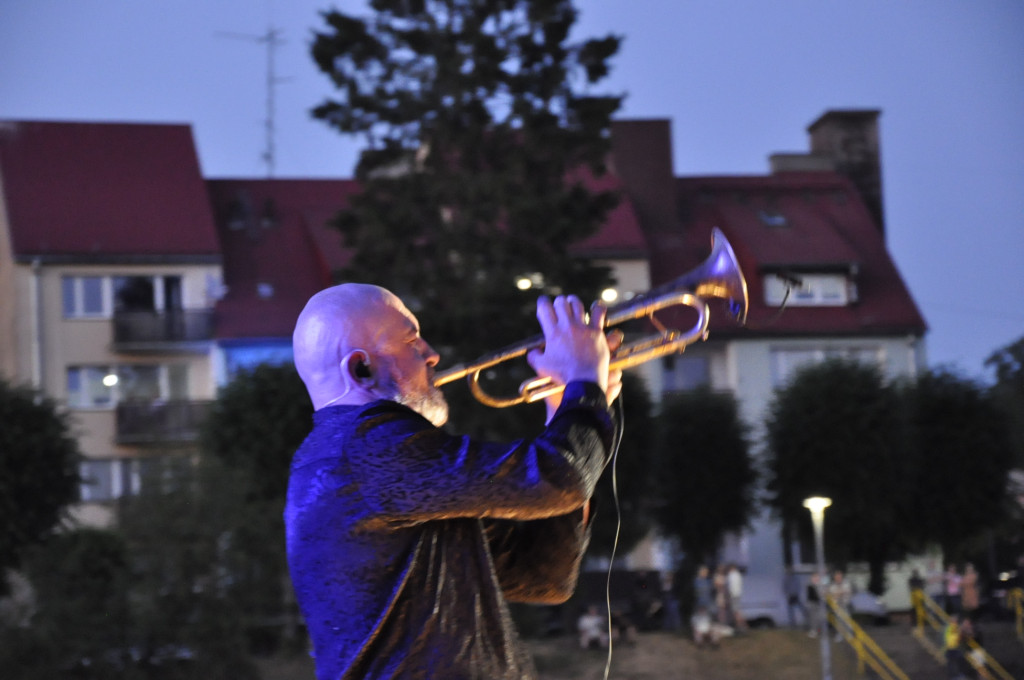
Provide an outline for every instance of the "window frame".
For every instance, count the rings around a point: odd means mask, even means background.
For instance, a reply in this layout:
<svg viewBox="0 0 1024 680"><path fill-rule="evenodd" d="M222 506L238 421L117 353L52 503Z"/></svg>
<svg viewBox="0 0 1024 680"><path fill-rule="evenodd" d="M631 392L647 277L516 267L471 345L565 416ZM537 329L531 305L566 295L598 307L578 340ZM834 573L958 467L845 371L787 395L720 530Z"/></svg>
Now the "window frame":
<svg viewBox="0 0 1024 680"><path fill-rule="evenodd" d="M61 275L61 286L62 314L64 319L83 320L108 319L112 317L111 292L111 282L110 277L97 275ZM88 296L87 283L96 282L99 286L99 310L87 309Z"/></svg>

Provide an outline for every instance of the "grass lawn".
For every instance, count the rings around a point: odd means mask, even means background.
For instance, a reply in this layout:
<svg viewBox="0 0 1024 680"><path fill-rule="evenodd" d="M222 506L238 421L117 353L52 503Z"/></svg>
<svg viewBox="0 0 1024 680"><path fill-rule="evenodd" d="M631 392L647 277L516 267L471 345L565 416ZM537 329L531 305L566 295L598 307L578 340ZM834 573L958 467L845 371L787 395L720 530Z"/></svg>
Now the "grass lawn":
<svg viewBox="0 0 1024 680"><path fill-rule="evenodd" d="M808 638L804 632L778 629L758 629L741 636L725 639L718 649L697 649L687 638L667 633L641 633L635 646L617 643L613 646L610 678L618 680L673 680L683 678L687 680L820 680L822 673L819 640ZM560 637L526 642L534 653L540 680L599 680L603 678L607 655L606 651L578 649L572 637ZM274 658L259 661L262 680L314 680L312 661L303 655L295 658ZM833 647L833 680L851 680L858 678L853 657L848 648Z"/></svg>

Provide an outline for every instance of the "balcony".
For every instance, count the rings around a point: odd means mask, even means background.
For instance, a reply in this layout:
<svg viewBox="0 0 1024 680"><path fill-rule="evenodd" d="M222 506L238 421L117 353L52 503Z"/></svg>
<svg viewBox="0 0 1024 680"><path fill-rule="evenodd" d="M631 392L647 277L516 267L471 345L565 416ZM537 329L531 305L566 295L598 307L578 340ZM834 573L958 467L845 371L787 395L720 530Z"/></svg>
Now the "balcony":
<svg viewBox="0 0 1024 680"><path fill-rule="evenodd" d="M186 310L147 311L115 312L113 320L114 326L114 345L116 350L125 351L135 350L166 351L176 348L188 349L190 345L207 342L214 337L213 309L192 309Z"/></svg>
<svg viewBox="0 0 1024 680"><path fill-rule="evenodd" d="M116 441L121 445L172 444L188 443L197 440L201 426L210 410L212 402L208 401L173 400L156 400L152 401L127 401L118 403L116 413Z"/></svg>

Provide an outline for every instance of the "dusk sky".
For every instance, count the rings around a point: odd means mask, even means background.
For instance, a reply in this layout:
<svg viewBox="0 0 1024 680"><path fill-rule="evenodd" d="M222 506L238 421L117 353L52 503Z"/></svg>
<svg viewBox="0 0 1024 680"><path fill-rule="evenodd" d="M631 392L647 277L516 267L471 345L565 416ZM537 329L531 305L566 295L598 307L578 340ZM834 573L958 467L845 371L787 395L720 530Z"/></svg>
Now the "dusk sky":
<svg viewBox="0 0 1024 680"><path fill-rule="evenodd" d="M625 39L610 76L597 90L628 95L618 118L670 118L676 175L766 174L769 153L808 150L806 126L829 108L880 108L883 185L889 249L931 328L926 341L931 366L947 365L970 377L984 379L983 360L1024 333L1024 1L1005 0L579 0L578 37L597 37L613 31ZM323 24L318 12L335 6L346 12L364 12L366 2L305 0L0 0L0 119L191 123L206 177L264 177L267 52L259 38L275 27L284 41L276 50L275 177L350 177L362 140L344 137L309 117L309 110L332 93L329 81L317 71L307 51L311 33Z"/></svg>

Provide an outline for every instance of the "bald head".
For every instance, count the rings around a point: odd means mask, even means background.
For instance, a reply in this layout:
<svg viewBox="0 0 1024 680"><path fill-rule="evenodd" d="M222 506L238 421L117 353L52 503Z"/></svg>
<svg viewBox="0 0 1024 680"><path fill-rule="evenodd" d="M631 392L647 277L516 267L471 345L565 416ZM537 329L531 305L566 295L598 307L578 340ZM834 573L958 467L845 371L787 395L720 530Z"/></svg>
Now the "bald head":
<svg viewBox="0 0 1024 680"><path fill-rule="evenodd" d="M315 407L319 407L318 398L321 403L341 393L346 387L341 365L346 356L357 349L372 353L377 341L377 330L373 321L388 307L402 306L401 301L386 289L368 284L347 283L323 290L312 296L299 316L293 334L293 348L295 365L309 392Z"/></svg>
<svg viewBox="0 0 1024 680"><path fill-rule="evenodd" d="M377 399L389 399L408 405L436 424L443 423L447 416L447 406L441 393L433 385L432 376L439 357L420 336L418 321L397 296L383 288L367 284L347 283L323 290L313 296L299 315L293 335L293 348L295 365L317 410L331 404L361 404Z"/></svg>

